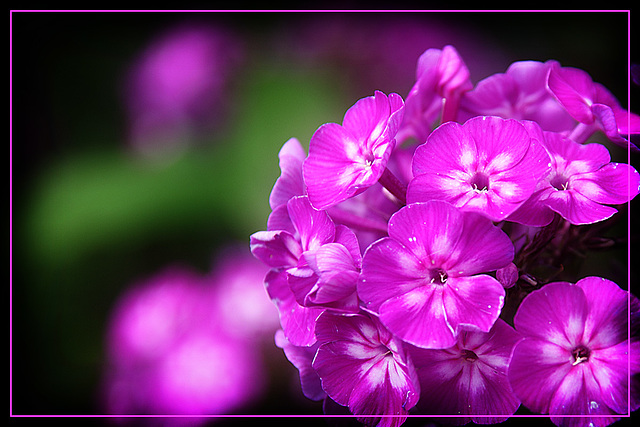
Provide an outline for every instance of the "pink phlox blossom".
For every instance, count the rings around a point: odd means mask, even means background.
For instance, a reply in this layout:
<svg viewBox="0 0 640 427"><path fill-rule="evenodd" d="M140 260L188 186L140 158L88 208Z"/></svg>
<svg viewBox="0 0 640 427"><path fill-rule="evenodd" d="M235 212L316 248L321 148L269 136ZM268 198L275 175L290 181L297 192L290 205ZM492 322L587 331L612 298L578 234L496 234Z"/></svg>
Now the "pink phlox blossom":
<svg viewBox="0 0 640 427"><path fill-rule="evenodd" d="M458 121L463 122L475 116L496 116L521 120L531 120L536 122L545 130L560 132L569 132L575 127L576 122L556 99L548 89L547 84L547 78L552 65L555 61L540 62L536 61L519 61L511 64L505 73L496 73L478 82L472 91L465 92L461 100Z"/></svg>
<svg viewBox="0 0 640 427"><path fill-rule="evenodd" d="M319 346L312 365L321 380L322 387L330 398L337 403L348 408L354 415L394 415L383 417L359 417L358 420L368 426L389 427L397 427L405 421L409 410L417 403L420 393L420 387L413 364L406 351L402 342L387 330L375 317L365 313L346 315L324 312L317 321L316 332Z"/></svg>
<svg viewBox="0 0 640 427"><path fill-rule="evenodd" d="M470 78L470 73L465 63L453 46L448 45L441 49L428 49L419 57L416 72L416 82L407 96L406 100L404 120L398 133L398 141L402 142L411 138L415 139L418 143L423 143L429 134L438 122L443 123L456 118L459 103L462 95L473 87Z"/></svg>
<svg viewBox="0 0 640 427"><path fill-rule="evenodd" d="M402 119L404 108L404 102L398 94L393 93L388 96L377 90L374 95L360 99L346 112L342 125L335 123L327 123L319 127L310 139L309 154L303 165L303 174L310 202L316 209L325 209L360 193L377 182L382 176L392 151L395 147L395 135Z"/></svg>
<svg viewBox="0 0 640 427"><path fill-rule="evenodd" d="M353 232L344 225L335 225L327 213L312 207L307 196L292 197L286 204L279 205L270 215L267 230L254 233L250 238L251 252L259 259L272 268L265 279L265 285L270 296L278 308L283 329L287 338L295 345L311 345L315 340L313 333L313 324L318 315L326 308L342 311L353 312L358 310L358 301L356 293L356 286L361 264L361 255L357 239Z"/></svg>
<svg viewBox="0 0 640 427"><path fill-rule="evenodd" d="M516 120L490 116L480 116L468 120L463 125L453 122L445 123L434 130L423 144L416 149L412 165L414 176L407 189L407 203L437 200L446 201L464 210L480 212L494 221L504 220L532 195L540 178L548 173L549 161L546 151L537 140L532 138L523 124Z"/></svg>
<svg viewBox="0 0 640 427"><path fill-rule="evenodd" d="M326 211L335 224L349 226L356 236L361 248L365 248L372 242L385 235L388 218L397 210L398 206L380 184L376 183L361 193L326 209ZM269 229L274 230L283 229L288 230L292 228L286 208L280 208L293 197L306 195L306 188L303 178L302 165L307 156L298 139L292 137L282 147L279 153L279 164L281 172L270 194L269 201L273 213L269 218ZM396 150L390 160L392 167L400 172L404 172L404 168L399 168L395 166L398 162L410 163L410 157L405 154L406 150Z"/></svg>
<svg viewBox="0 0 640 427"><path fill-rule="evenodd" d="M640 306L638 299L611 281L600 277L587 277L575 283L559 282L547 284L525 297L514 318L515 328L525 338L516 344L508 371L508 378L515 393L531 411L550 415L553 422L559 426L581 427L591 426L604 427L639 407L638 382L640 371L640 337L638 333ZM630 393L628 383L632 388Z"/></svg>
<svg viewBox="0 0 640 427"><path fill-rule="evenodd" d="M445 202L432 201L407 205L392 216L389 222L389 236L376 241L365 251L358 293L364 304L364 308L379 315L381 322L393 333L406 342L423 348L447 348L454 345L462 328L488 332L499 315L504 302L505 290L498 281L486 273L504 267L514 259L513 246L507 235L484 216L471 212L464 212Z"/></svg>
<svg viewBox="0 0 640 427"><path fill-rule="evenodd" d="M545 226L552 221L554 211L574 225L590 224L604 220L614 215L618 210L608 205L618 205L628 202L637 195L640 187L640 177L637 171L629 164L612 162L607 147L598 143L580 144L558 133L542 131L535 123L530 122L526 124L532 135L537 132L536 139L541 141L550 158L550 173L540 180L534 194L507 220L533 226Z"/></svg>
<svg viewBox="0 0 640 427"><path fill-rule="evenodd" d="M452 418L442 419L445 424L462 425L472 421L478 424L492 424L504 421L518 409L520 402L511 389L507 377L507 371L514 346L522 337L502 319L498 319L489 332L465 331L460 334L455 345L450 348L438 350L423 349L412 347L408 350L416 367L422 392L422 397L417 406L421 413L432 415L468 415Z"/></svg>
<svg viewBox="0 0 640 427"><path fill-rule="evenodd" d="M548 86L550 90L570 115L582 125L572 133L572 138L581 143L595 131L602 131L612 142L625 148L629 147L632 151L638 151L637 147L627 139L629 134L636 135L640 134L640 116L633 113L623 108L613 94L601 84L594 82L588 73L580 69L571 67L562 67L559 63L555 63L551 68L548 78Z"/></svg>

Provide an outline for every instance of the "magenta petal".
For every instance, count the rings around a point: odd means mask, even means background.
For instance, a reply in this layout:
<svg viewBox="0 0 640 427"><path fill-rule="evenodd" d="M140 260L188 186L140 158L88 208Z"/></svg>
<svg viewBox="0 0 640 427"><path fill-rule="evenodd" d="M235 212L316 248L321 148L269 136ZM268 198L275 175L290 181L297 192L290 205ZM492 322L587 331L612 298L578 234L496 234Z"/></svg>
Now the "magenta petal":
<svg viewBox="0 0 640 427"><path fill-rule="evenodd" d="M339 224L336 225L334 242L340 244L345 247L348 251L357 269L361 269L362 257L357 236L351 229L343 225Z"/></svg>
<svg viewBox="0 0 640 427"><path fill-rule="evenodd" d="M372 153L367 153L358 140L350 131L337 124L329 123L320 127L314 134L310 144L309 155L303 165L303 174L309 196L313 206L319 209L325 209L349 198L355 195L361 190L376 183L385 168L380 162L372 162L375 158ZM388 153L383 161L385 165L388 158Z"/></svg>
<svg viewBox="0 0 640 427"><path fill-rule="evenodd" d="M273 209L278 206L285 203L292 197L304 195L305 191L304 183L302 173L302 165L306 155L299 141L295 138L291 138L284 144L279 153L279 163L281 174L276 181L270 194L269 201L270 207Z"/></svg>
<svg viewBox="0 0 640 427"><path fill-rule="evenodd" d="M587 299L581 288L565 282L554 282L546 285L542 288L529 294L522 302L514 318L515 329L523 335L548 341L569 350L581 343L588 311Z"/></svg>
<svg viewBox="0 0 640 427"><path fill-rule="evenodd" d="M586 197L576 190L561 190L550 192L548 197L545 200L545 204L551 209L559 214L573 225L582 225L595 223L609 218L617 213L617 209L600 204Z"/></svg>
<svg viewBox="0 0 640 427"><path fill-rule="evenodd" d="M572 367L570 363L571 355L570 351L553 343L534 338L526 338L516 344L508 370L508 378L514 392L526 407L535 412L548 414L551 398L554 392Z"/></svg>
<svg viewBox="0 0 640 427"><path fill-rule="evenodd" d="M419 259L427 264L432 263L441 264L451 257L463 231L464 222L462 213L450 204L438 201L411 204L404 207L394 214L389 221L389 237L397 241L410 250Z"/></svg>
<svg viewBox="0 0 640 427"><path fill-rule="evenodd" d="M447 320L457 333L460 327L472 327L484 332L488 332L497 319L504 304L505 290L497 280L487 275L479 275L475 276L456 278L451 276L444 287L443 302Z"/></svg>
<svg viewBox="0 0 640 427"><path fill-rule="evenodd" d="M571 182L573 188L584 196L597 203L612 204L622 204L627 202L634 198L638 193L640 186L640 176L636 169L624 163L609 163L595 171L577 175Z"/></svg>
<svg viewBox="0 0 640 427"><path fill-rule="evenodd" d="M621 414L627 413L630 403L632 411L638 408L638 401L632 397L632 401L629 402L628 383L630 377L629 366L634 374L639 373L639 356L640 343L636 342L631 342L631 353L629 353L629 345L627 341L625 341L613 346L594 351L591 356L589 362L592 368L592 372L599 388L598 393L601 397L606 405L614 411Z"/></svg>
<svg viewBox="0 0 640 427"><path fill-rule="evenodd" d="M324 310L320 308L309 308L300 306L296 301L294 296L289 287L285 271L271 270L267 275L265 279L265 285L269 296L276 306L279 313L281 326L287 339L294 345L307 347L313 345L316 341L315 332L316 320Z"/></svg>
<svg viewBox="0 0 640 427"><path fill-rule="evenodd" d="M396 94L390 94L389 98L382 92L376 91L374 95L360 99L344 114L343 127L349 131L368 148L372 148L373 143L387 132L387 123L391 114L402 108L402 103L398 103L397 100L400 96ZM392 130L391 138L397 131L397 123ZM393 98L393 102L394 112L390 102Z"/></svg>
<svg viewBox="0 0 640 427"><path fill-rule="evenodd" d="M589 124L593 123L594 119L590 106L595 97L595 88L591 77L585 72L579 69L568 67L561 67L555 63L551 68L548 79L548 87L561 104L565 107L567 111L573 118L582 123Z"/></svg>
<svg viewBox="0 0 640 427"><path fill-rule="evenodd" d="M591 366L587 364L581 364L570 370L556 390L550 403L549 413L553 422L560 427L578 427L589 425L604 427L616 421L618 417L601 417L605 415L614 415L601 398L599 385L593 374ZM597 415L591 418L556 417L552 415Z"/></svg>
<svg viewBox="0 0 640 427"><path fill-rule="evenodd" d="M292 345L286 338L282 330L277 330L275 336L275 342L278 347L282 348L288 360L298 369L300 377L300 381L303 394L308 398L315 401L323 400L327 394L322 390L320 378L312 367L312 362L317 350L317 345L309 347L300 347Z"/></svg>
<svg viewBox="0 0 640 427"><path fill-rule="evenodd" d="M289 233L285 231L261 231L255 233L250 236L250 248L253 255L267 265L276 268L293 266L297 264L298 258L301 254L301 249L299 244L295 238Z"/></svg>
<svg viewBox="0 0 640 427"><path fill-rule="evenodd" d="M444 304L442 287L436 286L419 287L399 296L389 299L380 306L380 320L390 331L405 341L416 346L424 348L448 348L455 344L456 338L456 332L455 327L451 325L447 317L447 308Z"/></svg>
<svg viewBox="0 0 640 427"><path fill-rule="evenodd" d="M395 415L395 417L359 417L358 420L368 425L375 425L381 427L398 427L404 423L408 410L412 408L418 400L419 390L413 383L411 377L405 370L401 369L392 357L384 357L363 376L351 393L348 406L353 413L359 415Z"/></svg>
<svg viewBox="0 0 640 427"><path fill-rule="evenodd" d="M406 415L406 411L416 404L419 394L419 387L413 366L402 349L399 342L387 342L392 339L376 319L365 315L341 316L327 312L318 320L317 335L320 346L312 365L320 376L323 388L331 398L340 405L347 406L356 415ZM382 423L391 422L387 425L396 425L391 418L385 421L383 416Z"/></svg>
<svg viewBox="0 0 640 427"><path fill-rule="evenodd" d="M482 215L476 213L468 212L462 216L463 231L455 247L451 252L449 261L443 265L451 277L468 276L484 272L494 271L507 265L514 259L514 247L507 234Z"/></svg>
<svg viewBox="0 0 640 427"><path fill-rule="evenodd" d="M315 209L310 204L307 196L299 196L291 199L287 204L289 215L293 224L300 236L302 249L306 251L315 249L321 245L333 241L335 234L335 225L326 212Z"/></svg>
<svg viewBox="0 0 640 427"><path fill-rule="evenodd" d="M475 423L484 424L501 422L516 411L520 403L513 393L507 379L507 369L513 347L521 337L505 322L499 319L489 333L475 332L463 332L458 338L456 345L452 348L440 350L429 350L412 348L410 353L418 371L423 398L418 405L421 413L430 414L454 415L463 414L472 416ZM452 419L442 420L442 423L467 424L472 418L463 417ZM469 350L473 352L475 359L467 359ZM487 417L481 415L495 415Z"/></svg>
<svg viewBox="0 0 640 427"><path fill-rule="evenodd" d="M629 314L628 307L628 298L630 297L633 304L637 304L637 298L623 290L615 283L606 279L598 277L586 277L575 283L584 292L589 310L585 325L584 338L592 349L598 349L616 345L627 340ZM607 305L601 302L607 300Z"/></svg>

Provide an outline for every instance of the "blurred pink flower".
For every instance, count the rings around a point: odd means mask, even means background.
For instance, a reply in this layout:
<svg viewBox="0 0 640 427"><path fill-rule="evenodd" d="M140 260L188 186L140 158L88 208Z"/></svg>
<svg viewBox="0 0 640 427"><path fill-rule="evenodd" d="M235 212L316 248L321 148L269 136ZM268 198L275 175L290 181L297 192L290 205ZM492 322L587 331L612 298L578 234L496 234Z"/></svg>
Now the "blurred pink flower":
<svg viewBox="0 0 640 427"><path fill-rule="evenodd" d="M171 29L153 41L132 64L125 77L124 94L129 122L129 140L134 149L145 154L153 154L167 150L171 151L186 143L201 131L219 124L228 106L228 102L222 102L233 74L243 59L243 49L240 40L233 34L220 28L202 25L192 25Z"/></svg>
<svg viewBox="0 0 640 427"><path fill-rule="evenodd" d="M267 269L249 253L231 251L217 259L213 272L208 276L202 276L182 267L171 267L134 286L123 295L114 308L107 333L107 363L105 375L105 404L109 414L226 414L240 411L260 397L266 384L263 366L263 355L255 340L264 336L270 343L278 326L277 312L268 299L262 283ZM173 419L176 424L198 424L206 422L206 418Z"/></svg>

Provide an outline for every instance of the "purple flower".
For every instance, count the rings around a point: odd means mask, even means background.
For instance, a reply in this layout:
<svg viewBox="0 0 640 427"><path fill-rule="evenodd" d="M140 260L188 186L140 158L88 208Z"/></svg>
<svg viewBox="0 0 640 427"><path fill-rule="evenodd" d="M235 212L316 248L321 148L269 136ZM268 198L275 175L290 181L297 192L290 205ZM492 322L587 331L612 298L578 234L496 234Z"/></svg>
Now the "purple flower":
<svg viewBox="0 0 640 427"><path fill-rule="evenodd" d="M406 103L404 120L398 135L398 140L403 141L411 137L415 138L419 143L423 143L437 122L443 123L455 119L460 99L464 93L473 87L470 78L470 73L466 65L454 47L447 44L443 49L428 49L419 57L416 73L416 82L406 99Z"/></svg>
<svg viewBox="0 0 640 427"><path fill-rule="evenodd" d="M606 426L617 420L619 414L625 414L640 407L640 398L638 394L638 375L640 371L640 339L638 332L640 305L637 299L611 281L597 277L587 277L574 284L563 282L551 283L525 297L515 316L515 327L525 338L515 346L508 372L508 377L515 393L530 410L550 414L553 422L560 426ZM560 417L564 415L581 415L584 417ZM628 387L630 377L632 388L630 395ZM629 330L632 334L629 341Z"/></svg>
<svg viewBox="0 0 640 427"><path fill-rule="evenodd" d="M312 364L321 379L322 387L330 398L340 405L347 406L354 415L394 415L390 417L359 417L359 421L371 426L389 427L402 425L408 412L417 403L420 393L419 385L413 365L405 350L401 341L396 338L374 317L366 314L342 315L324 312L318 320L316 331L319 347Z"/></svg>
<svg viewBox="0 0 640 427"><path fill-rule="evenodd" d="M123 295L112 312L107 337L107 368L105 372L105 405L110 414L223 414L238 410L261 392L264 381L261 359L249 342L228 329L224 317L211 307L216 307L215 280L204 279L185 269L170 268L133 287ZM192 418L193 424L204 424L207 418Z"/></svg>
<svg viewBox="0 0 640 427"><path fill-rule="evenodd" d="M223 102L235 72L242 62L244 53L239 38L229 30L201 25L189 25L172 29L159 37L137 57L126 77L125 94L130 124L131 142L135 149L145 154L156 154L168 149L174 150L198 132L221 123L226 111L223 107L229 102Z"/></svg>
<svg viewBox="0 0 640 427"><path fill-rule="evenodd" d="M377 182L383 175L390 155L395 146L395 136L402 118L404 103L400 96L393 93L388 96L377 90L374 95L359 100L346 112L342 125L331 123L324 124L315 132L310 141L309 154L303 165L303 175L311 204L318 209L325 209L349 198L363 191Z"/></svg>
<svg viewBox="0 0 640 427"><path fill-rule="evenodd" d="M628 147L634 151L638 151L638 148L627 140L627 134L640 135L640 116L630 112L623 108L618 101L603 85L593 82L589 74L582 70L570 67L562 67L556 62L551 68L548 78L548 88L573 118L582 124L571 135L574 140L582 142L591 134L597 130L602 131L612 142L623 147Z"/></svg>
<svg viewBox="0 0 640 427"><path fill-rule="evenodd" d="M605 146L596 143L580 144L558 133L541 131L534 123L527 123L531 133L537 128L538 136L535 138L542 142L549 156L551 171L545 178L539 181L536 191L526 203L509 217L508 220L532 226L543 226L549 224L555 211L572 224L577 225L589 224L605 220L615 214L618 210L606 205L616 205L628 202L637 195L640 187L640 177L635 169L627 164L611 162L609 152Z"/></svg>
<svg viewBox="0 0 640 427"><path fill-rule="evenodd" d="M461 125L452 121L440 126L431 133L425 143L415 150L412 167L415 178L409 183L406 202L410 203L434 200L444 200L464 210L480 212L495 221L503 220L527 200L535 190L538 180L548 172L548 156L537 140L531 138L526 128L517 120L483 116L470 119Z"/></svg>
<svg viewBox="0 0 640 427"><path fill-rule="evenodd" d="M540 62L536 61L519 61L511 64L505 73L496 73L480 81L473 90L465 93L461 99L460 112L457 120L464 121L475 116L488 115L521 120L531 120L536 122L545 130L559 132L572 130L575 126L576 122L550 92L547 87L547 79L551 66L555 61Z"/></svg>
<svg viewBox="0 0 640 427"><path fill-rule="evenodd" d="M462 332L453 348L439 350L411 349L410 353L417 370L422 392L422 397L417 406L421 413L432 415L468 415L468 417L447 418L447 423L461 425L472 421L478 424L491 424L504 421L518 409L520 402L511 389L507 377L507 370L514 345L520 338L519 334L502 319L498 319L489 332ZM496 417L485 417L492 414Z"/></svg>
<svg viewBox="0 0 640 427"><path fill-rule="evenodd" d="M346 226L340 225L336 226L326 212L315 209L310 204L307 196L298 196L289 200L286 205L280 205L272 213L269 219L268 230L255 233L251 236L251 251L255 256L273 269L264 280L268 293L278 308L282 325L286 336L294 345L303 346L311 345L316 340L313 334L315 319L323 310L329 308L341 311L354 312L358 310L358 300L356 294L356 285L360 270L361 256L356 236Z"/></svg>
<svg viewBox="0 0 640 427"><path fill-rule="evenodd" d="M464 329L478 330L488 332L498 317L504 302L505 290L497 280L485 273L504 267L512 261L514 254L513 246L507 235L484 216L471 212L464 212L445 202L432 201L407 205L392 216L389 222L389 236L373 243L365 252L358 292L367 309L379 314L381 322L394 334L413 345L428 348L448 348L456 343L458 334Z"/></svg>

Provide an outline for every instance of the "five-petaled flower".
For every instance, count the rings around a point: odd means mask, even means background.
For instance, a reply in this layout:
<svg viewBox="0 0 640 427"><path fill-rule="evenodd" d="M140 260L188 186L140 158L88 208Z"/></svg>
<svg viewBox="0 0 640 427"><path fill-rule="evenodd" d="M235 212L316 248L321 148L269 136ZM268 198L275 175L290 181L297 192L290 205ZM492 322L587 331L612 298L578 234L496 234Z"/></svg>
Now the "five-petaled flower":
<svg viewBox="0 0 640 427"><path fill-rule="evenodd" d="M425 348L447 348L454 345L463 327L488 332L496 321L504 302L505 290L495 278L485 273L504 267L512 261L514 254L513 246L508 236L482 215L471 212L464 212L445 202L433 201L408 205L398 211L389 221L389 236L373 243L364 253L361 278L357 290L367 309L379 314L381 322L393 333L408 343Z"/></svg>
<svg viewBox="0 0 640 427"><path fill-rule="evenodd" d="M637 390L640 371L640 337L637 332L640 321L640 304L637 299L609 280L598 277L587 277L574 284L563 282L550 283L527 296L522 303L514 319L516 330L525 337L515 347L507 375L515 393L527 407L536 412L550 414L553 422L559 426L605 426L612 423L621 415L640 406ZM634 391L629 393L629 383ZM583 417L564 417L570 415Z"/></svg>

